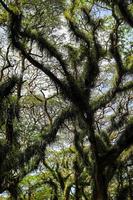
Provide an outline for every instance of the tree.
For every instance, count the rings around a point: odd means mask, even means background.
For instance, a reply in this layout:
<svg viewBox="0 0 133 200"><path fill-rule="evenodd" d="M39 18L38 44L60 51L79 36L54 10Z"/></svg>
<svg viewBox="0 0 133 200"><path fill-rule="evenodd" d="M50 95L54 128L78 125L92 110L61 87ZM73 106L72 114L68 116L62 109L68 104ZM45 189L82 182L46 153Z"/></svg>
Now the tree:
<svg viewBox="0 0 133 200"><path fill-rule="evenodd" d="M74 167L75 179L72 187L75 188L74 198L79 199L84 198L89 199L89 196L83 195L84 188L81 187L82 174L84 169L92 179L91 186L91 198L97 200L105 200L109 199L109 186L112 180L118 181L117 176L122 168L123 175L125 167L124 162L128 163L131 159L129 150L132 148L133 140L133 120L131 116L132 112L132 104L131 99L133 83L131 77L133 71L132 58L132 38L127 36L132 32L133 21L132 12L133 6L132 1L108 1L110 0L102 1L85 1L77 0L70 2L60 1L50 5L54 6L61 5L65 2L64 6L59 9L59 20L63 19L63 22L67 27L66 33L68 42L58 37L53 42L53 35L56 28L50 29L49 36L47 34L47 28L39 28L35 21L26 23L28 15L26 11L27 0L20 6L19 1L14 1L12 5L0 0L1 5L3 6L4 12L7 12L9 19L7 24L9 37L12 46L20 56L26 60L33 67L44 74L45 78L47 78L54 93L54 103L57 103L55 115L51 112L50 103L49 98L46 98L41 87L36 93L32 92L32 95L45 106L45 112L47 116L47 122L44 128L41 123L41 137L20 150L17 154L13 165L8 165L7 173L12 169L17 171L19 168L20 172L24 171L23 176L30 171L37 168L38 164L44 160L47 146L55 142L60 130L73 134L73 144L77 151L77 158L73 163ZM123 194L132 198L132 191L127 189L131 187L131 166L127 176L129 181L125 185L119 184L117 199L121 198ZM23 170L25 165L29 164L33 160L31 170ZM122 156L127 150L128 154L122 161ZM30 14L38 21L40 16L34 15ZM36 1L32 1L33 5L37 6ZM58 167L54 172L58 174ZM80 167L79 159L82 162ZM18 183L22 176L19 176ZM124 44L126 40L129 44ZM45 166L51 170L49 166ZM1 170L5 170L3 166ZM79 178L81 173L81 181ZM42 79L45 88L46 86Z"/></svg>

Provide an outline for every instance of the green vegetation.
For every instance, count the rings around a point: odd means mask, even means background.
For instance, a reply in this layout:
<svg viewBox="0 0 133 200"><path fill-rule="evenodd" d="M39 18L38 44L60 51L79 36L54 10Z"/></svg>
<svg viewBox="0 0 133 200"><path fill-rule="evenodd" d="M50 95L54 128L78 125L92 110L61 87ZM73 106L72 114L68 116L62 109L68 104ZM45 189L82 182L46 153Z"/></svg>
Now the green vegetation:
<svg viewBox="0 0 133 200"><path fill-rule="evenodd" d="M0 199L21 200L124 200L133 200L133 137L133 95L132 91L133 87L132 75L133 71L133 11L133 3L129 0L69 0L48 0L14 0L10 1L6 0L0 0L0 191L1 195Z"/></svg>

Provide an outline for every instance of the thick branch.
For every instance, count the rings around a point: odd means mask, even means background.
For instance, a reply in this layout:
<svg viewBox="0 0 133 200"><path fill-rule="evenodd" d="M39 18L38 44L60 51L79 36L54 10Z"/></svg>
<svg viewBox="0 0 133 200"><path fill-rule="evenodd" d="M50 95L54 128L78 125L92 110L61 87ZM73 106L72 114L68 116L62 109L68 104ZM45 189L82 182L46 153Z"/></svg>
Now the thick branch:
<svg viewBox="0 0 133 200"><path fill-rule="evenodd" d="M42 37L38 34L34 34L33 32L27 31L25 30L23 33L21 30L20 34L23 38L27 38L36 42L37 42L37 43L41 49L45 50L46 49L49 53L49 54L57 59L58 62L59 60L60 65L61 65L66 76L69 76L70 75L67 69L68 67L66 62L63 58L62 55L52 43L45 38Z"/></svg>
<svg viewBox="0 0 133 200"><path fill-rule="evenodd" d="M128 9L127 0L119 0L118 3L119 8L121 13L124 18L125 21L132 27L133 27L133 16L129 10Z"/></svg>
<svg viewBox="0 0 133 200"><path fill-rule="evenodd" d="M0 0L0 2L3 7L8 13L13 14L12 10L10 10L8 6L5 4L3 0Z"/></svg>
<svg viewBox="0 0 133 200"><path fill-rule="evenodd" d="M126 92L132 89L133 87L133 82L130 82L126 84L122 87L114 88L109 91L104 95L100 96L100 97L93 101L92 102L91 104L93 111L94 112L99 109L103 108L104 107L113 100L116 96L116 94L119 94L123 92Z"/></svg>
<svg viewBox="0 0 133 200"><path fill-rule="evenodd" d="M18 82L18 78L13 76L13 77L9 79L9 80L5 82L0 85L0 98L2 98L6 97L10 94L12 90Z"/></svg>
<svg viewBox="0 0 133 200"><path fill-rule="evenodd" d="M121 134L119 138L116 142L112 149L104 156L101 158L101 162L103 166L109 165L116 161L116 160L119 156L125 149L130 147L133 143L133 123L131 123L127 125L125 129Z"/></svg>

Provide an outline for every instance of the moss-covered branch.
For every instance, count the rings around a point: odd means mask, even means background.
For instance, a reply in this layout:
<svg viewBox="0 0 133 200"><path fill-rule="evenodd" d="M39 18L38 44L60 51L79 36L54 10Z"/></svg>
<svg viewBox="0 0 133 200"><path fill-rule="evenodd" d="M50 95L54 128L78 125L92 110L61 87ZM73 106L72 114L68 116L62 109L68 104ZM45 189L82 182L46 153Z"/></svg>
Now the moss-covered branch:
<svg viewBox="0 0 133 200"><path fill-rule="evenodd" d="M124 0L118 0L118 6L122 15L123 16L125 21L132 27L133 27L133 15L129 9L128 8L128 1Z"/></svg>
<svg viewBox="0 0 133 200"><path fill-rule="evenodd" d="M14 76L13 77L9 79L0 85L0 97L1 99L8 96L12 91L17 83L18 83L18 78Z"/></svg>
<svg viewBox="0 0 133 200"><path fill-rule="evenodd" d="M102 165L104 166L109 165L116 161L116 160L119 156L125 149L130 147L133 143L133 123L131 122L124 128L126 129L121 132L123 133L120 133L120 136L114 145L108 153L101 158Z"/></svg>

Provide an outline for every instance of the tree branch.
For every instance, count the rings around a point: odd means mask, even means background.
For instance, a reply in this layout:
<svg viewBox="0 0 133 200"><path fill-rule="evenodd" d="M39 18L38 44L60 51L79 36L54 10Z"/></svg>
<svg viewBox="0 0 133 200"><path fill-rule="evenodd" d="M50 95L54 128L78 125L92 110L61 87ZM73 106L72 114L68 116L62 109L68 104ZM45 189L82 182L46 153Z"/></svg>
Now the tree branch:
<svg viewBox="0 0 133 200"><path fill-rule="evenodd" d="M133 16L130 11L129 11L127 7L128 7L127 2L127 0L118 0L118 6L122 15L127 23L132 27L133 27Z"/></svg>
<svg viewBox="0 0 133 200"><path fill-rule="evenodd" d="M110 151L105 155L101 157L101 162L103 166L106 166L112 164L126 148L129 148L133 143L133 122L130 123L126 126L124 132L123 130L120 136Z"/></svg>

